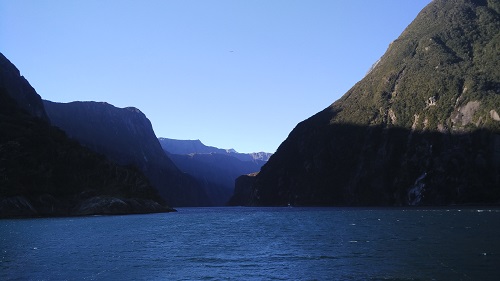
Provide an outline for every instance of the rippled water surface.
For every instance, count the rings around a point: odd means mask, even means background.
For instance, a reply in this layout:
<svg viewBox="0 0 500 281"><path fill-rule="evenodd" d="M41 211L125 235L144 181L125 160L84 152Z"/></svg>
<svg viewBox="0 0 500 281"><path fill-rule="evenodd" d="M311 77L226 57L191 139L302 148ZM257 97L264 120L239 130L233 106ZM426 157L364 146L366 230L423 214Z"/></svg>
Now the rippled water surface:
<svg viewBox="0 0 500 281"><path fill-rule="evenodd" d="M182 208L176 213L123 216L11 220L0 220L0 280L257 280L499 280L500 272L500 211L496 209L364 209L342 208Z"/></svg>

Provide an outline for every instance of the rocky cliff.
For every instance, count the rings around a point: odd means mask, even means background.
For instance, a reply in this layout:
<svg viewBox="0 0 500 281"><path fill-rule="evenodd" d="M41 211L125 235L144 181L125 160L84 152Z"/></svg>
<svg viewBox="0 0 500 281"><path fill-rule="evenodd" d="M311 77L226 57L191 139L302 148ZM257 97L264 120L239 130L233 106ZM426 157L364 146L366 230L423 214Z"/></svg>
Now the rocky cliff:
<svg viewBox="0 0 500 281"><path fill-rule="evenodd" d="M180 171L164 152L153 130L151 123L141 111L133 107L123 108L118 108L104 102L83 102L59 103L44 101L45 108L52 123L62 129L72 138L92 150L102 154L119 163L136 167L146 175L151 183L165 200L173 206L206 206L211 204L205 191L196 179Z"/></svg>
<svg viewBox="0 0 500 281"><path fill-rule="evenodd" d="M135 169L118 165L70 140L62 131L50 125L40 97L9 60L0 53L0 217L72 216L77 215L142 213L171 211L150 184L145 176Z"/></svg>
<svg viewBox="0 0 500 281"><path fill-rule="evenodd" d="M500 67L500 5L498 1L447 0L433 0L391 45L383 56L363 79L355 85L340 99L324 110L297 125L256 177L252 186L251 205L435 205L462 204L500 204Z"/></svg>
<svg viewBox="0 0 500 281"><path fill-rule="evenodd" d="M227 205L232 206L246 206L251 204L253 186L255 182L256 177L259 173L250 173L252 174L242 175L236 178L234 185L234 190L233 194L227 204Z"/></svg>
<svg viewBox="0 0 500 281"><path fill-rule="evenodd" d="M0 84L5 94L9 94L9 97L16 101L16 106L17 106L32 116L39 118L47 122L49 121L44 108L41 97L36 92L34 89L24 77L20 75L20 71L2 54L0 54Z"/></svg>

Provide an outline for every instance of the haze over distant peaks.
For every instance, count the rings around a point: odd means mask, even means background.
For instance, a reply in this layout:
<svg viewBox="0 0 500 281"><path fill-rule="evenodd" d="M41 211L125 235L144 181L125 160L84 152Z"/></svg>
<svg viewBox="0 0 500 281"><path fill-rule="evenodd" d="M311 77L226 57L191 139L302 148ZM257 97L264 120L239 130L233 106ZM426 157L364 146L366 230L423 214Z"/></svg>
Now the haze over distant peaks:
<svg viewBox="0 0 500 281"><path fill-rule="evenodd" d="M263 152L259 153L238 153L233 149L222 149L205 145L199 140L179 140L163 138L159 138L160 143L169 156L174 162L176 166L184 172L192 175L205 185L207 190L210 190L209 196L212 202L216 205L226 205L234 191L235 181L240 175L258 172L267 161L272 154Z"/></svg>
<svg viewBox="0 0 500 281"><path fill-rule="evenodd" d="M239 153L233 149L224 149L211 146L207 146L203 144L200 140L180 140L160 137L159 140L162 148L170 153L175 154L207 154L212 153L227 154L237 158L243 161L254 161L252 160L268 161L272 154L272 153L263 152L245 153Z"/></svg>

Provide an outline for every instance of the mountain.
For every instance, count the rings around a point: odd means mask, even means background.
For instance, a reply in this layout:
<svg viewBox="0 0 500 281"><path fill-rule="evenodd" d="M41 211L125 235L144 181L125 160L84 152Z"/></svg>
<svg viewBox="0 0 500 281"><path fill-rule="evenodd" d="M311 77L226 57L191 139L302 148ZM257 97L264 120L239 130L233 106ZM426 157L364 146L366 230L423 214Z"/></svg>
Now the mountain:
<svg viewBox="0 0 500 281"><path fill-rule="evenodd" d="M194 176L204 185L209 197L214 204L219 206L227 203L233 193L234 189L235 179L241 175L259 171L266 161L260 159L268 159L271 154L262 152L248 154L238 153L232 149L222 149L204 145L200 140L178 140L163 138L159 138L160 143L165 151L173 161L177 167L184 172Z"/></svg>
<svg viewBox="0 0 500 281"><path fill-rule="evenodd" d="M190 154L194 153L197 154L202 153L206 154L211 153L217 153L226 154L230 153L235 152L232 148L227 150L205 145L199 140L181 140L165 138L161 137L159 140L161 145L164 150L168 151L173 154Z"/></svg>
<svg viewBox="0 0 500 281"><path fill-rule="evenodd" d="M50 125L41 98L13 64L0 53L0 217L70 216L75 215L141 213L172 211L165 204L143 174L131 167L120 166L70 140L61 130Z"/></svg>
<svg viewBox="0 0 500 281"><path fill-rule="evenodd" d="M388 48L386 52L363 79L332 105L297 125L257 176L253 179L250 205L378 205L382 206L407 205L492 204L500 204L500 51L500 5L499 1L445 0L434 0L418 14L416 18Z"/></svg>
<svg viewBox="0 0 500 281"><path fill-rule="evenodd" d="M150 123L146 116L139 110L133 107L119 108L103 102L83 102L57 103L49 101L44 101L45 108L52 123L66 132L68 136L94 151L100 153L121 164L135 166L146 175L151 183L165 200L173 206L204 206L211 205L203 188L193 177L181 172L163 151Z"/></svg>
<svg viewBox="0 0 500 281"><path fill-rule="evenodd" d="M0 67L1 71L0 80L0 84L5 94L15 101L15 106L32 116L47 122L49 121L43 105L41 97L37 94L35 90L23 76L21 76L19 70L2 54L0 54Z"/></svg>
<svg viewBox="0 0 500 281"><path fill-rule="evenodd" d="M252 203L252 199L253 185L255 183L255 179L258 173L249 173L251 174L242 175L236 178L234 186L234 191L232 195L227 204L227 205L232 206L246 206Z"/></svg>
<svg viewBox="0 0 500 281"><path fill-rule="evenodd" d="M247 153L239 153L232 149L223 149L205 145L199 140L180 140L165 138L159 138L160 143L163 149L168 152L172 154L178 154L182 155L193 154L209 154L214 153L227 155L239 159L243 161L262 161L267 162L272 154L272 153L263 152Z"/></svg>

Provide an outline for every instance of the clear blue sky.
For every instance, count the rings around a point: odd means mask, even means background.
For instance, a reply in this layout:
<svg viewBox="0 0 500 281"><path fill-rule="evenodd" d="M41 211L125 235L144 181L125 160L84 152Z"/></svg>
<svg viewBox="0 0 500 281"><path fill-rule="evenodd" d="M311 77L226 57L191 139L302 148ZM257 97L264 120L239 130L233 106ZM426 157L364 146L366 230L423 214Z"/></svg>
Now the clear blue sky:
<svg viewBox="0 0 500 281"><path fill-rule="evenodd" d="M296 124L328 106L342 95L366 74L371 65L376 61L430 0L301 0L148 0L144 1L108 0L0 0L0 51L17 66L42 98L58 102L81 100L105 101L119 107L133 106L139 108L151 121L157 136L179 139L199 139L206 144L223 148L233 148L240 152L268 151L273 153Z"/></svg>

